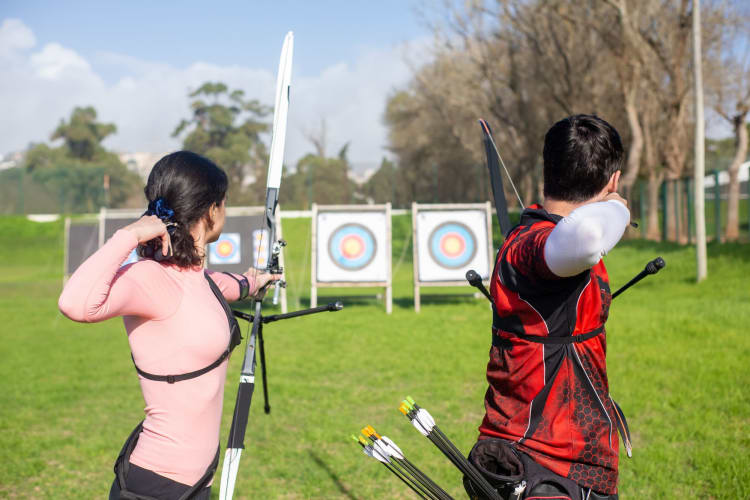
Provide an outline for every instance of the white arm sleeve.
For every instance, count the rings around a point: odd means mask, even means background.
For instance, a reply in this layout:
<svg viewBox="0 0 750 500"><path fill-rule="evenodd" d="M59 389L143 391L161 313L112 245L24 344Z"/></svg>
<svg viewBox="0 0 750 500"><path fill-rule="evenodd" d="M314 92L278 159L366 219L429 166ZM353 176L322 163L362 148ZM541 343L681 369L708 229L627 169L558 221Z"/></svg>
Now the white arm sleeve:
<svg viewBox="0 0 750 500"><path fill-rule="evenodd" d="M615 246L622 236L630 220L630 212L623 203L613 200L587 204L575 209L555 226L545 243L544 256L547 265L551 272L560 277L571 277L592 267Z"/></svg>

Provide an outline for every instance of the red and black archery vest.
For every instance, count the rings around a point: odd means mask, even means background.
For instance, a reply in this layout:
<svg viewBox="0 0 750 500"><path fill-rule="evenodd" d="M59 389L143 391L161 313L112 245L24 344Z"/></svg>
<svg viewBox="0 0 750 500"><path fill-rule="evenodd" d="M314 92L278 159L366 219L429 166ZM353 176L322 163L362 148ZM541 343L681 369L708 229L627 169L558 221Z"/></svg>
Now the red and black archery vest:
<svg viewBox="0 0 750 500"><path fill-rule="evenodd" d="M561 217L548 213L536 204L523 212L520 224L511 231L499 251L490 286L493 299L492 345L487 371L489 385L485 398L486 415L480 428L481 437L499 437L518 443L518 448L543 466L586 487L608 494L617 492L619 411L609 395L606 368L606 336L604 326L608 315L611 298L606 269L601 259L593 268L573 277L564 278L554 277L543 262L544 242Z"/></svg>

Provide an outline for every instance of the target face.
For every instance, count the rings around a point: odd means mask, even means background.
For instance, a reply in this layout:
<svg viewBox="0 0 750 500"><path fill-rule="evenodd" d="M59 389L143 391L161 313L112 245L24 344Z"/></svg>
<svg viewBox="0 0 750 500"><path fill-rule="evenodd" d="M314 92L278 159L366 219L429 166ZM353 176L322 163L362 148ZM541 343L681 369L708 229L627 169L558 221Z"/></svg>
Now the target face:
<svg viewBox="0 0 750 500"><path fill-rule="evenodd" d="M416 268L415 279L420 282L454 282L465 284L465 272L473 268L484 280L490 276L490 251L491 238L487 222L489 220L486 205L477 208L455 209L417 209L415 220L416 228Z"/></svg>
<svg viewBox="0 0 750 500"><path fill-rule="evenodd" d="M209 262L213 264L235 264L241 262L241 248L240 243L241 241L239 233L222 233L217 240L209 245Z"/></svg>
<svg viewBox="0 0 750 500"><path fill-rule="evenodd" d="M350 283L375 282L379 283L389 281L390 241L388 237L390 222L385 210L355 211L357 210L319 210L315 218L314 245L315 251L313 256L315 271L314 280L319 283L329 282Z"/></svg>
<svg viewBox="0 0 750 500"><path fill-rule="evenodd" d="M455 221L450 221L439 225L430 234L428 240L428 246L430 254L433 260L441 266L450 269L458 269L467 265L475 256L477 249L476 237L471 229L462 223Z"/></svg>
<svg viewBox="0 0 750 500"><path fill-rule="evenodd" d="M331 260L335 265L344 270L355 271L363 268L372 262L375 256L377 248L377 243L374 235L368 228L360 224L354 223L349 223L336 228L331 234L328 241L328 253Z"/></svg>

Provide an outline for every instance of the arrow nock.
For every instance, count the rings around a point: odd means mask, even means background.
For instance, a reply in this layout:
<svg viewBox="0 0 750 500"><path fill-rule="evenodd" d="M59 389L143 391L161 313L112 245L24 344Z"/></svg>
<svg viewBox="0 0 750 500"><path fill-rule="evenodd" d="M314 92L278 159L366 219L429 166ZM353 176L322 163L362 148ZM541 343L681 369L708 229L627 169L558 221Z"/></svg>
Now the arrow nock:
<svg viewBox="0 0 750 500"><path fill-rule="evenodd" d="M402 413L406 416L409 417L410 410L405 402L402 402L398 409Z"/></svg>

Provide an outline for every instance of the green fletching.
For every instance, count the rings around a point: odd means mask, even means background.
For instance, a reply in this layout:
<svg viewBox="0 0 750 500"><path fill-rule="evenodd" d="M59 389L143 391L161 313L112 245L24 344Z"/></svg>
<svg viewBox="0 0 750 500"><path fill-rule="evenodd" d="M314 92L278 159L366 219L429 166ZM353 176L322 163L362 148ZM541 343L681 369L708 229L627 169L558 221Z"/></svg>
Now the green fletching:
<svg viewBox="0 0 750 500"><path fill-rule="evenodd" d="M414 400L411 396L407 396L406 400L410 403L411 406L414 406L416 404Z"/></svg>

